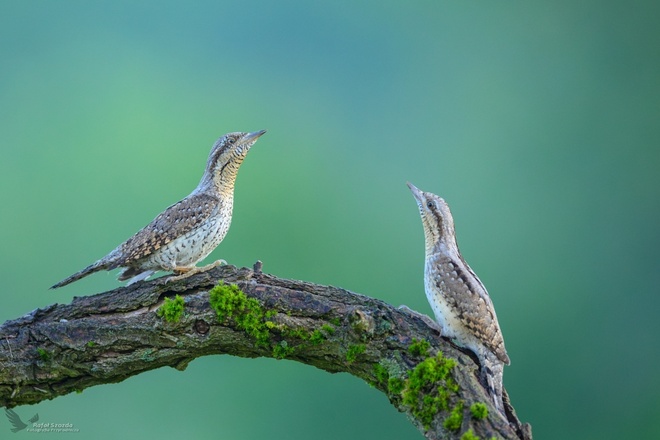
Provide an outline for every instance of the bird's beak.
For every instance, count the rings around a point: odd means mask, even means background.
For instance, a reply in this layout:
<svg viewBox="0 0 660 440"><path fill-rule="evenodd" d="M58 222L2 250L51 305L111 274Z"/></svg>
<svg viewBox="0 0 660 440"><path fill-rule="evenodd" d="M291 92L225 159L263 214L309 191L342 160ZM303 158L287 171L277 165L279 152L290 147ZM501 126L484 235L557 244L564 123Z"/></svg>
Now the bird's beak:
<svg viewBox="0 0 660 440"><path fill-rule="evenodd" d="M407 182L407 186L408 186L417 202L421 205L422 204L423 196L422 191L420 190L410 182Z"/></svg>
<svg viewBox="0 0 660 440"><path fill-rule="evenodd" d="M245 135L242 139L242 143L245 143L254 142L261 136L266 133L266 130L260 130L260 131L249 133Z"/></svg>

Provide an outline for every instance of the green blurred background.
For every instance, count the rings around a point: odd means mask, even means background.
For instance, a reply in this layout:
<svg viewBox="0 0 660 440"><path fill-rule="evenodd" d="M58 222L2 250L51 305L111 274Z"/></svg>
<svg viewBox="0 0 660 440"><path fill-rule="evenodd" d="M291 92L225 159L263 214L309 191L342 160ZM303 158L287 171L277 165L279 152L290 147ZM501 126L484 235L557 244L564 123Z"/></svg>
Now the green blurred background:
<svg viewBox="0 0 660 440"><path fill-rule="evenodd" d="M227 238L211 256L244 267L261 258L265 271L281 276L335 285L431 314L423 292L423 233L417 209L405 181L444 196L453 209L461 251L488 288L496 306L512 363L505 371L505 384L521 419L532 423L536 439L660 438L659 258L660 234L660 2L443 3L435 2L209 2L3 2L0 6L0 149L2 304L0 322L47 305L119 286L114 273L99 274L51 293L47 287L101 257L195 187L213 141L227 131L269 130L250 152L238 176L234 222ZM329 374L295 362L215 356L195 360L184 373L165 368L16 411L25 419L37 411L44 422L75 424L81 438L320 439L420 439L420 434L379 392L352 376ZM10 436L8 421L1 417L0 437Z"/></svg>

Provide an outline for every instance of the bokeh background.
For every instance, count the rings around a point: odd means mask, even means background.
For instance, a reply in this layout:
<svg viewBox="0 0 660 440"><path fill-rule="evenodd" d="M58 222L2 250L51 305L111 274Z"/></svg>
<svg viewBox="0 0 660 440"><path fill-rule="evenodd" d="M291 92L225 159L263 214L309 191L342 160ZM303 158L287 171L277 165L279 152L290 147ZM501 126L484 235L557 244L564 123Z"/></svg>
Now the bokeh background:
<svg viewBox="0 0 660 440"><path fill-rule="evenodd" d="M431 314L423 292L423 231L406 181L445 197L453 209L461 252L488 287L497 309L512 364L505 371L505 384L521 419L532 423L536 438L660 438L660 288L660 56L660 2L583 2L519 3L228 1L1 2L0 7L0 263L2 278L0 322L53 303L119 286L114 273L100 273L56 292L47 287L98 259L196 186L212 143L225 132L269 129L249 154L238 177L233 225L226 239L211 256L241 266L262 259L265 271L281 276L335 285ZM420 434L379 392L352 376L329 374L295 362L215 356L195 360L184 373L165 368L16 411L25 419L37 411L44 422L75 424L81 438L316 439L420 439ZM0 438L10 437L9 423L1 417Z"/></svg>

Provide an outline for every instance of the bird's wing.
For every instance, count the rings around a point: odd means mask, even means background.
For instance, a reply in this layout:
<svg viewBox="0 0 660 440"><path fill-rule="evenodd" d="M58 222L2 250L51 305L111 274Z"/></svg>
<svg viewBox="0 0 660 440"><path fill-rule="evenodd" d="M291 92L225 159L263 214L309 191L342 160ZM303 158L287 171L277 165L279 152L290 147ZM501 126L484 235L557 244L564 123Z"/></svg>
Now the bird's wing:
<svg viewBox="0 0 660 440"><path fill-rule="evenodd" d="M454 311L461 322L468 330L472 332L487 349L493 353L504 363L508 365L510 361L505 349L502 335L492 302L484 286L476 275L461 257L457 262L448 257L442 257L436 263L437 270L433 280L438 288L442 291L449 305Z"/></svg>
<svg viewBox="0 0 660 440"><path fill-rule="evenodd" d="M145 258L164 245L187 233L209 218L218 207L220 202L218 198L204 194L194 194L167 208L150 223L121 245L121 258L114 263L113 267L126 266L138 260Z"/></svg>
<svg viewBox="0 0 660 440"><path fill-rule="evenodd" d="M33 417L29 419L29 422L31 423L35 423L39 420L39 416L37 412Z"/></svg>
<svg viewBox="0 0 660 440"><path fill-rule="evenodd" d="M13 427L11 430L15 433L27 427L28 426L24 423L22 421L16 412L10 409L6 409L5 411L6 415Z"/></svg>

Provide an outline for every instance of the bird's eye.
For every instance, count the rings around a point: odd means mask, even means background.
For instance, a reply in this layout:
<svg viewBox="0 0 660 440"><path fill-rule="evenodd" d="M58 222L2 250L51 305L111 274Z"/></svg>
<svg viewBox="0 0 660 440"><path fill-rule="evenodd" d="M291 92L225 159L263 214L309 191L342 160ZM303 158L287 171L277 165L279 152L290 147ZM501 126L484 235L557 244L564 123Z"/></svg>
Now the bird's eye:
<svg viewBox="0 0 660 440"><path fill-rule="evenodd" d="M427 201L426 205L428 209L432 209L434 205L432 201Z"/></svg>

